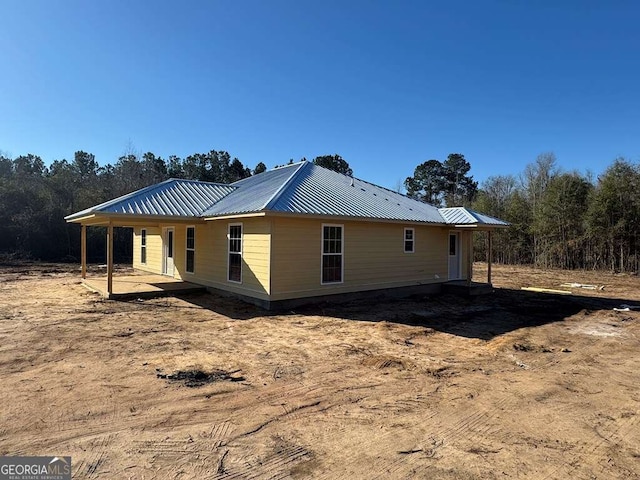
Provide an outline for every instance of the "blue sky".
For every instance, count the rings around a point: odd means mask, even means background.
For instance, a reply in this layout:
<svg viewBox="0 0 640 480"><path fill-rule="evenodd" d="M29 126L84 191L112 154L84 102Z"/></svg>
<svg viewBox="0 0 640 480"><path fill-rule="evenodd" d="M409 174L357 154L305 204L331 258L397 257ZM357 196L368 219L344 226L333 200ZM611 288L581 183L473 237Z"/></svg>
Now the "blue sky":
<svg viewBox="0 0 640 480"><path fill-rule="evenodd" d="M32 152L47 161L72 157L76 149L94 153L101 164L115 162L126 150L151 151L164 157L225 149L251 167L262 161L269 167L303 157L339 153L351 164L356 176L392 188L421 162L434 158L442 160L451 152L463 153L472 165L472 174L479 181L496 174L517 174L541 152L554 152L563 169L602 172L618 155L640 161L640 2L618 0L330 1L280 0L258 1L142 1L0 0L0 151L13 156Z"/></svg>

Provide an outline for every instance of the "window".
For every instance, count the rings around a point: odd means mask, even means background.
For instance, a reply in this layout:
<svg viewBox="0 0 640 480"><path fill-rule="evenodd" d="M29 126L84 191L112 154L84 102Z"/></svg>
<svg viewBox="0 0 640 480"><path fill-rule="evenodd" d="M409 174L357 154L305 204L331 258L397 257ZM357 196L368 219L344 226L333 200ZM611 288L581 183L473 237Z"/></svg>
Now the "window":
<svg viewBox="0 0 640 480"><path fill-rule="evenodd" d="M404 228L404 253L415 253L415 233L414 228Z"/></svg>
<svg viewBox="0 0 640 480"><path fill-rule="evenodd" d="M457 234L454 233L449 235L449 256L453 256L457 255Z"/></svg>
<svg viewBox="0 0 640 480"><path fill-rule="evenodd" d="M167 229L167 257L173 259L173 246L174 232L173 228L169 228L171 229Z"/></svg>
<svg viewBox="0 0 640 480"><path fill-rule="evenodd" d="M234 282L241 283L242 279L242 224L230 224L228 228L228 280Z"/></svg>
<svg viewBox="0 0 640 480"><path fill-rule="evenodd" d="M186 272L190 273L194 273L195 265L195 227L191 226L186 228Z"/></svg>
<svg viewBox="0 0 640 480"><path fill-rule="evenodd" d="M340 225L323 225L322 244L322 273L321 284L339 283L343 283L343 227Z"/></svg>
<svg viewBox="0 0 640 480"><path fill-rule="evenodd" d="M141 264L146 264L147 250L147 241L146 236L147 232L146 229L141 229L141 241L140 260Z"/></svg>

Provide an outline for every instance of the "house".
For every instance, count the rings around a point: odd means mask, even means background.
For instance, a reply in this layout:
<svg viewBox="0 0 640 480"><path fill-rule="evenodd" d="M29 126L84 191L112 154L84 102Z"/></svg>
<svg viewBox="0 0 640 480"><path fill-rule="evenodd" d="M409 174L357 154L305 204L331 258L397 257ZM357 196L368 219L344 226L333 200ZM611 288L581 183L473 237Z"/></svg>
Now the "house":
<svg viewBox="0 0 640 480"><path fill-rule="evenodd" d="M454 280L470 280L472 261L472 231L490 231L508 226L506 222L463 208L437 208L373 184L302 161L265 172L228 185L186 180L171 179L68 216L66 221L82 224L82 270L85 277L86 227L95 225L108 227L108 295L112 293L112 243L114 227L133 227L133 268L172 277L236 295L267 308L339 294L393 289L397 292L437 292L444 283Z"/></svg>

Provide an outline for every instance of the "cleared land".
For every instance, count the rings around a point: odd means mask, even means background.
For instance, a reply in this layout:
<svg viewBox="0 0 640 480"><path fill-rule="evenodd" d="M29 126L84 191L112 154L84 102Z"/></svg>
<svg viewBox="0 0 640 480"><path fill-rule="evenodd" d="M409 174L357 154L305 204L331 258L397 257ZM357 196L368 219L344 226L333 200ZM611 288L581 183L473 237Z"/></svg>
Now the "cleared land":
<svg viewBox="0 0 640 480"><path fill-rule="evenodd" d="M640 304L640 280L636 276L494 267L496 294L470 300L448 296L317 306L277 316L228 299L205 295L126 302L104 301L79 285L78 272L61 265L17 265L0 267L0 406L0 454L49 454L73 456L73 479L137 479L310 478L343 479L639 478L640 466L640 312L615 312L611 308L623 303ZM520 291L521 285L559 289L565 281L605 285L605 290L573 289L573 296ZM475 265L479 281L485 278L482 265Z"/></svg>

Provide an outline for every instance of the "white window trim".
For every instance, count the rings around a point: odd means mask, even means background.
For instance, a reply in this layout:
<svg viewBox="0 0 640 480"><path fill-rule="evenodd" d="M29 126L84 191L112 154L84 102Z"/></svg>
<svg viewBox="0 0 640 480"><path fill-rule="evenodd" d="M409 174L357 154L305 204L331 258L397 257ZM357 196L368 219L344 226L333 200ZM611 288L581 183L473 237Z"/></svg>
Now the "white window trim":
<svg viewBox="0 0 640 480"><path fill-rule="evenodd" d="M227 233L227 281L233 283L238 284L242 284L243 278L243 271L242 264L244 244L244 232L243 223L241 222L239 223L229 223ZM240 281L232 280L229 277L230 272L229 269L230 264L229 259L231 253L230 248L230 231L232 226L240 226L241 230L240 245L240 257L241 261L240 266ZM232 253L237 253L236 251Z"/></svg>
<svg viewBox="0 0 640 480"><path fill-rule="evenodd" d="M145 265L147 264L147 229L145 228L141 228L140 233L140 264ZM145 252L144 258L145 256L145 260L143 263L142 258L143 257L142 253L143 247ZM143 234L144 231L144 236Z"/></svg>
<svg viewBox="0 0 640 480"><path fill-rule="evenodd" d="M345 260L344 255L345 233L344 224L327 224L323 223L321 226L320 264L320 285L338 285L344 283L344 268ZM341 281L337 282L323 282L323 260L325 253L324 252L324 227L341 227L341 249L340 253L341 259ZM338 255L336 254L326 254L327 255Z"/></svg>
<svg viewBox="0 0 640 480"><path fill-rule="evenodd" d="M403 249L404 253L408 254L412 254L415 253L415 228L411 227L405 227L403 231ZM412 233L412 237L411 241L412 249L410 250L406 250L406 244L407 240L406 235L407 231L411 231Z"/></svg>
<svg viewBox="0 0 640 480"><path fill-rule="evenodd" d="M195 275L195 267L196 233L196 229L195 225L187 225L185 228L185 272L191 275ZM194 245L193 249L188 248L188 237L187 232L189 228L193 228L194 234ZM188 251L193 251L194 258L193 271L188 271L187 268L188 263L187 261Z"/></svg>

